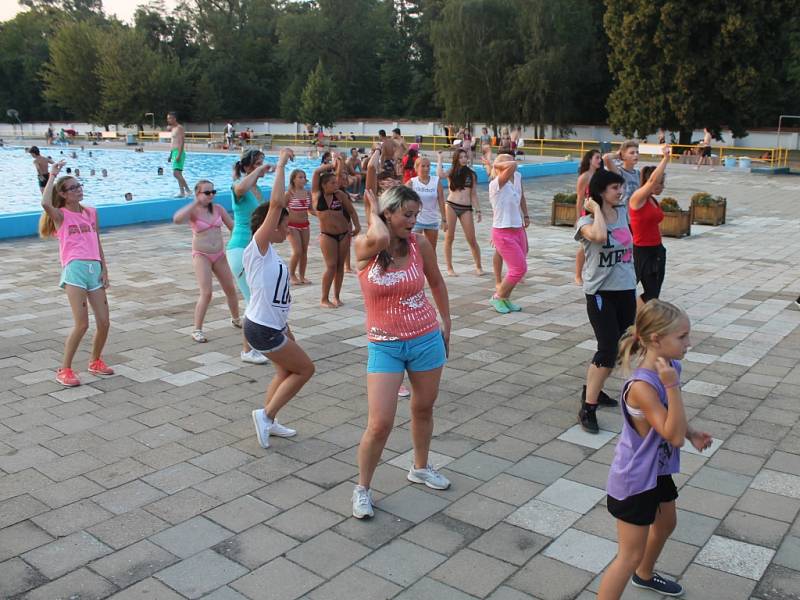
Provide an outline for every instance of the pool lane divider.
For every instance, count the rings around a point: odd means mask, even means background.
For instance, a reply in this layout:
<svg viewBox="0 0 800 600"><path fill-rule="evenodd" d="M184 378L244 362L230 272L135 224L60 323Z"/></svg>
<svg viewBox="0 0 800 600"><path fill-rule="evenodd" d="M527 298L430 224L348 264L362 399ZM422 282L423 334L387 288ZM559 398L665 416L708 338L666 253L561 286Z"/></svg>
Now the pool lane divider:
<svg viewBox="0 0 800 600"><path fill-rule="evenodd" d="M174 213L189 202L191 198L169 198L126 202L115 204L104 204L96 206L101 230L122 226L151 223L162 223L171 220ZM0 214L0 240L38 235L38 223L42 211L31 211L18 213ZM524 179L561 174L577 174L578 161L560 161L548 163L520 164L518 169ZM231 213L232 196L230 192L217 194L215 201ZM487 183L488 179L483 167L476 169L479 183ZM261 188L265 197L269 197L272 188Z"/></svg>

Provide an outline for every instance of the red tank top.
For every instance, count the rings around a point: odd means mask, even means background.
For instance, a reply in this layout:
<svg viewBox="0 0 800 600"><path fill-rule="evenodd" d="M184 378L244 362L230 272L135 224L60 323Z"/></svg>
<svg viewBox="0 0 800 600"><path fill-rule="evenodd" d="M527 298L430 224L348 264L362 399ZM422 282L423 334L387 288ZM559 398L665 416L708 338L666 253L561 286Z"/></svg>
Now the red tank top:
<svg viewBox="0 0 800 600"><path fill-rule="evenodd" d="M366 316L367 339L374 342L404 340L409 340L435 331L438 327L436 312L426 296L424 287L425 281L422 257L419 253L415 234L409 234L409 257L405 269L383 269L377 262L377 255L358 275L359 281L364 299Z"/></svg>
<svg viewBox="0 0 800 600"><path fill-rule="evenodd" d="M629 206L629 215L633 238L633 242L635 246L658 246L662 243L662 239L659 226L664 216L662 209L655 198L651 195L638 211Z"/></svg>

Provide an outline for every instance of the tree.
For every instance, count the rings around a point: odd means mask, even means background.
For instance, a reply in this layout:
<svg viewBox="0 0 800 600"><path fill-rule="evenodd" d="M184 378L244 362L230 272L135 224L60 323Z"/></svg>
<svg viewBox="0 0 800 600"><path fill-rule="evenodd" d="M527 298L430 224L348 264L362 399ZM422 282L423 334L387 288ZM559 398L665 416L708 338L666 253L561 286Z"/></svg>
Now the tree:
<svg viewBox="0 0 800 600"><path fill-rule="evenodd" d="M211 132L211 123L214 119L222 117L223 113L223 108L222 99L215 85L211 80L206 73L202 73L194 86L195 94L192 112L193 119L207 122L209 130Z"/></svg>
<svg viewBox="0 0 800 600"><path fill-rule="evenodd" d="M611 126L629 136L650 134L660 127L680 131L680 144L690 143L692 129L707 126L718 136L722 126L727 125L737 137L745 136L747 128L762 122L777 111L784 92L780 85L784 49L779 44L766 41L781 39L776 35L791 15L791 2L787 0L755 0L745 3L710 0L700 3L688 0L664 0L658 3L641 2L634 5L624 0L606 0L607 6L604 22L611 45L608 65L616 83L607 103Z"/></svg>
<svg viewBox="0 0 800 600"><path fill-rule="evenodd" d="M98 116L100 109L100 84L96 70L100 60L102 32L93 22L67 22L62 24L50 42L49 49L50 61L43 67L42 76L45 82L44 97L55 105L63 109L73 118L85 121L90 121Z"/></svg>
<svg viewBox="0 0 800 600"><path fill-rule="evenodd" d="M309 77L302 94L299 117L303 123L318 123L324 127L331 127L336 120L342 116L343 108L340 94L331 76L326 72L320 58L316 67Z"/></svg>

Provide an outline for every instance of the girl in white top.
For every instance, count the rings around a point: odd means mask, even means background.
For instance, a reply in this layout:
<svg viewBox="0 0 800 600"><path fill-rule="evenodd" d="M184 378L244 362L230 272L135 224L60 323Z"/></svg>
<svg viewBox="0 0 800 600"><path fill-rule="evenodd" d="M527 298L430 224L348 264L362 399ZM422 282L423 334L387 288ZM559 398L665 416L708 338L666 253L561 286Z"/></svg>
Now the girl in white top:
<svg viewBox="0 0 800 600"><path fill-rule="evenodd" d="M275 374L266 391L264 408L252 411L252 416L259 443L264 448L269 448L269 436L292 437L297 432L275 421L278 412L298 392L314 373L314 366L309 357L295 341L287 323L291 301L289 272L285 263L274 249L273 244L285 241L288 234L288 213L284 191L284 174L286 162L295 157L290 149L284 147L277 163L270 201L257 207L252 214L250 224L253 238L243 252L243 261L247 282L251 292L244 319L244 335L251 347L265 354L275 367Z"/></svg>
<svg viewBox="0 0 800 600"><path fill-rule="evenodd" d="M444 193L438 176L430 174L431 164L429 157L421 156L415 162L416 176L410 179L407 185L415 191L420 198L421 206L414 229L414 233L423 233L435 251L438 238L438 233L440 226L443 232L447 232L447 224L444 200Z"/></svg>

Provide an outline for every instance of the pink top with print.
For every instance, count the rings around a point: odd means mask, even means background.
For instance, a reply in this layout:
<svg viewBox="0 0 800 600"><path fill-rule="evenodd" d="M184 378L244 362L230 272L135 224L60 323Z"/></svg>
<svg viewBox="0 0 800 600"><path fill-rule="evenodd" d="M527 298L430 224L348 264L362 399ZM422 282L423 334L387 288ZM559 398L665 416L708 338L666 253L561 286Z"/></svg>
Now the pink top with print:
<svg viewBox="0 0 800 600"><path fill-rule="evenodd" d="M89 207L83 207L79 213L60 208L63 219L61 225L57 231L59 243L62 268L74 260L101 261L99 239L96 224L96 210Z"/></svg>

